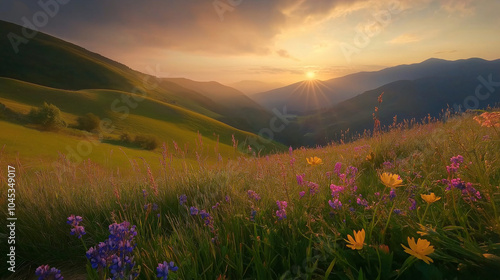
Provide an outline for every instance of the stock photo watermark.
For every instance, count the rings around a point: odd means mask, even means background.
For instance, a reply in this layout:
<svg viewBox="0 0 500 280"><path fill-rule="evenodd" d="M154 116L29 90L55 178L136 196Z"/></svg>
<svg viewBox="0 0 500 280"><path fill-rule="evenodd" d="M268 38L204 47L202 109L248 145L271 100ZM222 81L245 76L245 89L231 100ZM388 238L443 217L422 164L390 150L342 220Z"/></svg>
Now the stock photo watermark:
<svg viewBox="0 0 500 280"><path fill-rule="evenodd" d="M246 141L240 144L238 148L241 152L252 153L252 150L256 150L259 151L264 149L264 146L261 144L268 144L272 142L275 138L275 133L281 133L291 122L297 118L297 115L289 114L287 112L287 106L285 105L281 111L276 108L275 107L272 111L274 115L269 121L269 126L259 130L258 135L260 137L253 137L248 140L248 144Z"/></svg>
<svg viewBox="0 0 500 280"><path fill-rule="evenodd" d="M493 74L489 74L486 80L482 75L478 75L477 79L479 83L476 87L473 96L472 94L468 96L464 99L463 104L453 104L453 109L457 112L461 112L462 105L465 110L470 110L479 109L480 101L484 101L490 98L491 94L496 93L496 88L500 87L500 81L498 82L493 81Z"/></svg>
<svg viewBox="0 0 500 280"><path fill-rule="evenodd" d="M20 34L14 32L10 32L6 35L12 47L13 51L17 54L20 50L20 46L23 44L28 44L30 40L34 38L38 33L40 29L48 25L50 19L55 17L60 11L62 6L68 4L71 0L39 0L37 3L40 9L33 14L30 19L27 17L22 17L21 20L23 23L22 28Z"/></svg>
<svg viewBox="0 0 500 280"><path fill-rule="evenodd" d="M7 233L8 231L7 238L8 250L7 257L8 271L14 273L16 268L16 223L17 219L16 214L16 167L8 165L7 168L7 184L8 188L7 201L6 205L7 207L7 219L6 217Z"/></svg>
<svg viewBox="0 0 500 280"><path fill-rule="evenodd" d="M232 12L245 0L224 0L226 1L220 0L214 0L212 3L213 6L215 11L219 17L220 21L224 21L224 14L227 12Z"/></svg>
<svg viewBox="0 0 500 280"><path fill-rule="evenodd" d="M384 10L382 10L373 14L367 24L361 25L358 26L357 30L352 39L352 42L341 42L339 46L347 62L351 63L353 55L361 53L362 50L369 46L372 40L372 38L378 35L393 22L393 16L399 14L402 10L401 5L398 1L394 1Z"/></svg>

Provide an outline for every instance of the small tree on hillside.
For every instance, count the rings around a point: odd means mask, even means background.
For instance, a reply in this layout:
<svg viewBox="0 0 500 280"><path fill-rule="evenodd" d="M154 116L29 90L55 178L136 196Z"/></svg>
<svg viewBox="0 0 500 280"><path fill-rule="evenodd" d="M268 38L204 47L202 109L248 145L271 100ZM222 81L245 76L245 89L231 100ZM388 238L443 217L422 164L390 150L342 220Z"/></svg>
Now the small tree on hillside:
<svg viewBox="0 0 500 280"><path fill-rule="evenodd" d="M62 118L60 109L54 105L45 102L41 107L31 109L30 113L29 113L28 117L32 123L40 125L46 129L50 129L62 127L65 127L66 125L65 121Z"/></svg>
<svg viewBox="0 0 500 280"><path fill-rule="evenodd" d="M77 121L78 125L77 128L83 130L89 131L90 132L99 130L100 118L94 114L92 113L88 113L83 116L78 117Z"/></svg>

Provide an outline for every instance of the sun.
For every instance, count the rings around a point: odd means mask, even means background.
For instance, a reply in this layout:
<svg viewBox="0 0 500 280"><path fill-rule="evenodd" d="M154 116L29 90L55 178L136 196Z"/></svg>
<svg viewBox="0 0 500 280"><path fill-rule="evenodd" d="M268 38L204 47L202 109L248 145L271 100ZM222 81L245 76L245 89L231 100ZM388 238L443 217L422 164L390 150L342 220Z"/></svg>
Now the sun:
<svg viewBox="0 0 500 280"><path fill-rule="evenodd" d="M307 79L309 80L313 80L315 77L315 72L311 71L308 71L306 74Z"/></svg>

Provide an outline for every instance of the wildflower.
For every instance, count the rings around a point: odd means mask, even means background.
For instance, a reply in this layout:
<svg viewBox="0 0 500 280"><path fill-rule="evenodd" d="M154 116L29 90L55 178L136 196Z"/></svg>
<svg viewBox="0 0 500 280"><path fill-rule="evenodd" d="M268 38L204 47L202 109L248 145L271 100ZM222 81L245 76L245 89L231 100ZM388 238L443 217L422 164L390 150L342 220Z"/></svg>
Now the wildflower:
<svg viewBox="0 0 500 280"><path fill-rule="evenodd" d="M228 203L230 203L231 200L229 196L226 195L225 197L225 201Z"/></svg>
<svg viewBox="0 0 500 280"><path fill-rule="evenodd" d="M39 276L38 280L52 279L57 280L61 280L65 279L61 276L61 271L54 267L52 268L51 269L49 265L40 265L35 271L35 276Z"/></svg>
<svg viewBox="0 0 500 280"><path fill-rule="evenodd" d="M293 149L291 145L289 148L289 154L291 158L293 155Z"/></svg>
<svg viewBox="0 0 500 280"><path fill-rule="evenodd" d="M315 183L311 182L310 183L309 181L308 186L310 190L310 194L313 195L314 195L319 192L319 185Z"/></svg>
<svg viewBox="0 0 500 280"><path fill-rule="evenodd" d="M290 161L290 166L294 167L293 166L296 160L295 158L291 158Z"/></svg>
<svg viewBox="0 0 500 280"><path fill-rule="evenodd" d="M159 207L156 203L153 203L152 208L153 211L157 211Z"/></svg>
<svg viewBox="0 0 500 280"><path fill-rule="evenodd" d="M384 168L387 169L391 169L395 166L389 161L387 161L383 163Z"/></svg>
<svg viewBox="0 0 500 280"><path fill-rule="evenodd" d="M367 155L365 159L366 161L370 161L370 162L374 160L375 156L376 155L372 152L374 151L371 151L370 154Z"/></svg>
<svg viewBox="0 0 500 280"><path fill-rule="evenodd" d="M306 158L308 164L312 166L320 165L324 163L323 162L322 159L319 158L315 156L316 157Z"/></svg>
<svg viewBox="0 0 500 280"><path fill-rule="evenodd" d="M475 119L481 126L488 127L500 127L500 112L485 112L478 116L474 117L474 121Z"/></svg>
<svg viewBox="0 0 500 280"><path fill-rule="evenodd" d="M279 220L285 219L287 217L286 214L287 202L285 201L277 201L277 203L279 210L276 211L276 216L277 216Z"/></svg>
<svg viewBox="0 0 500 280"><path fill-rule="evenodd" d="M80 216L71 215L71 216L67 218L67 224L69 224L73 227L72 228L70 232L71 235L76 235L79 239L84 235L86 234L85 229L84 227L79 225L79 223L83 221L83 218Z"/></svg>
<svg viewBox="0 0 500 280"><path fill-rule="evenodd" d="M341 186L337 186L337 185L332 184L330 185L331 193L332 197L336 197L338 198L340 194L340 193L344 191L345 187Z"/></svg>
<svg viewBox="0 0 500 280"><path fill-rule="evenodd" d="M409 210L412 211L416 209L416 200L412 198L408 198L408 202L409 201L411 205L409 206Z"/></svg>
<svg viewBox="0 0 500 280"><path fill-rule="evenodd" d="M198 214L199 210L195 207L193 206L191 207L190 208L190 214L194 216Z"/></svg>
<svg viewBox="0 0 500 280"><path fill-rule="evenodd" d="M384 173L380 175L380 180L381 178L383 184L387 187L392 188L400 187L403 181L399 176L399 175L386 172L384 172Z"/></svg>
<svg viewBox="0 0 500 280"><path fill-rule="evenodd" d="M363 199L359 197L357 199L357 204L366 207L364 208L368 207L368 203L367 200Z"/></svg>
<svg viewBox="0 0 500 280"><path fill-rule="evenodd" d="M254 208L253 210L252 208L250 216L250 221L254 222L255 220L255 219L257 212Z"/></svg>
<svg viewBox="0 0 500 280"><path fill-rule="evenodd" d="M305 195L305 191L303 191L299 192L300 199L301 198Z"/></svg>
<svg viewBox="0 0 500 280"><path fill-rule="evenodd" d="M389 192L389 196L390 200L393 200L396 196L395 189L391 189L390 194Z"/></svg>
<svg viewBox="0 0 500 280"><path fill-rule="evenodd" d="M181 206L185 204L186 202L187 204L187 195L183 194L179 197L179 202Z"/></svg>
<svg viewBox="0 0 500 280"><path fill-rule="evenodd" d="M251 190L249 190L248 189L247 194L249 198L250 199L254 199L255 201L259 201L261 199L260 195L258 195L255 191Z"/></svg>
<svg viewBox="0 0 500 280"><path fill-rule="evenodd" d="M341 201L338 199L334 199L336 200L329 200L328 202L331 207L335 210L336 209L341 209L342 205Z"/></svg>
<svg viewBox="0 0 500 280"><path fill-rule="evenodd" d="M422 260L428 264L430 263L428 262L433 262L433 261L430 257L426 256L434 252L434 247L430 246L430 242L424 239L419 238L417 242L415 244L415 240L412 236L412 238L408 237L407 239L410 248L407 247L402 244L400 245L405 249L404 251L409 254L417 258Z"/></svg>
<svg viewBox="0 0 500 280"><path fill-rule="evenodd" d="M380 245L379 246L379 250L387 254L391 253L390 252L388 245L382 244Z"/></svg>
<svg viewBox="0 0 500 280"><path fill-rule="evenodd" d="M423 237L423 236L427 235L432 232L435 232L436 230L436 229L429 226L427 227L421 224L418 224L420 228L421 231L417 231L417 235L418 234Z"/></svg>
<svg viewBox="0 0 500 280"><path fill-rule="evenodd" d="M174 262L167 263L165 260L163 263L159 263L157 269L157 277L161 279L159 280L167 280L168 278L169 271L173 271L174 272L178 270L178 268L179 267L175 266Z"/></svg>
<svg viewBox="0 0 500 280"><path fill-rule="evenodd" d="M142 190L143 196L143 198L146 198L147 194L148 195L146 190L144 189Z"/></svg>
<svg viewBox="0 0 500 280"><path fill-rule="evenodd" d="M304 184L304 180L305 174L301 174L303 175L296 175L297 183L300 187L302 185Z"/></svg>
<svg viewBox="0 0 500 280"><path fill-rule="evenodd" d="M422 194L421 193L421 198L425 201L430 204L435 202L441 199L441 197L436 197L434 193L432 193L428 195Z"/></svg>
<svg viewBox="0 0 500 280"><path fill-rule="evenodd" d="M212 205L212 209L217 209L220 205L220 204L218 201L213 207Z"/></svg>
<svg viewBox="0 0 500 280"><path fill-rule="evenodd" d="M336 173L339 177L341 173L342 163L338 162L335 164L334 171Z"/></svg>
<svg viewBox="0 0 500 280"><path fill-rule="evenodd" d="M133 268L135 264L133 250L135 246L134 238L137 234L135 226L130 226L129 222L125 221L120 224L115 223L110 225L109 228L110 235L106 240L91 248L85 253L93 269L100 271L105 270L109 270L111 279L124 279L128 275L132 277L136 277L137 273Z"/></svg>
<svg viewBox="0 0 500 280"><path fill-rule="evenodd" d="M348 243L347 247L351 248L353 250L360 250L363 248L365 237L365 230L363 229L359 231L358 232L354 231L353 232L354 239L351 235L347 235L348 240L344 239Z"/></svg>
<svg viewBox="0 0 500 280"><path fill-rule="evenodd" d="M398 209L394 209L394 213L398 215L400 215L402 212L402 210Z"/></svg>

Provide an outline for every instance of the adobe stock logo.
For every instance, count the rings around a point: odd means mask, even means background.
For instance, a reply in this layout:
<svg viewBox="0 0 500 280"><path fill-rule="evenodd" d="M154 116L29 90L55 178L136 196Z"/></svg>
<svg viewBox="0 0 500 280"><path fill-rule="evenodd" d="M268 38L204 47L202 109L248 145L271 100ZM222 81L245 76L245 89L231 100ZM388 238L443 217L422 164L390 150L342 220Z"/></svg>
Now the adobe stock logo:
<svg viewBox="0 0 500 280"><path fill-rule="evenodd" d="M50 19L55 17L59 13L61 5L65 5L71 1L69 0L39 0L37 3L41 9L34 13L31 19L29 19L26 17L22 17L23 27L20 34L12 32L8 33L7 36L15 54L19 53L19 48L21 44L26 44L38 34L39 29L44 27L48 24Z"/></svg>

